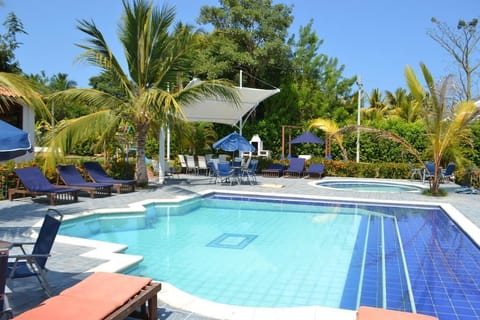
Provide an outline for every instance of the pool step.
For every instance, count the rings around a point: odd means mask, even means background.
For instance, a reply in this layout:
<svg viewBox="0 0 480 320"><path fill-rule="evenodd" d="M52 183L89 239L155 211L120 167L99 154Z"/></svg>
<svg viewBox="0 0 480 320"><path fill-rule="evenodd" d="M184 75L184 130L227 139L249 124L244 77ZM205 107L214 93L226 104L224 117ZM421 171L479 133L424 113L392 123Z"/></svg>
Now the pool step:
<svg viewBox="0 0 480 320"><path fill-rule="evenodd" d="M402 242L401 242L398 224L395 216L381 216L372 214L365 217L368 221L365 236L363 261L357 299L357 308L361 305L415 312L415 306Z"/></svg>

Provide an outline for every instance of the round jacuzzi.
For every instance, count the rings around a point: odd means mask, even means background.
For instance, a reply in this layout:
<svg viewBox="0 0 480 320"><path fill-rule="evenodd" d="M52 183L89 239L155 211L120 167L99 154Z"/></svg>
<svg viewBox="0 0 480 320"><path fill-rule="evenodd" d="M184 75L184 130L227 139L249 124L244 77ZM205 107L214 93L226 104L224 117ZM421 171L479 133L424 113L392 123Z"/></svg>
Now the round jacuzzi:
<svg viewBox="0 0 480 320"><path fill-rule="evenodd" d="M315 183L316 186L326 188L349 191L379 192L420 192L424 190L424 187L411 184L407 184L385 181L371 181L363 180L359 181L353 180L328 180L326 181L322 181Z"/></svg>

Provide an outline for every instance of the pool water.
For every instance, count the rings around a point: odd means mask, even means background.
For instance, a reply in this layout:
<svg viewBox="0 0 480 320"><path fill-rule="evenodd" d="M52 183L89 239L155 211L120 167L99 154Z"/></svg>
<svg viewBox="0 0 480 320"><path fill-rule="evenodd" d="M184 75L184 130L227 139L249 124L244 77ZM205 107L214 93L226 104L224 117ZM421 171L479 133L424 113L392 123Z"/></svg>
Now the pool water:
<svg viewBox="0 0 480 320"><path fill-rule="evenodd" d="M282 198L245 197L230 195L215 194L178 204L148 206L147 213L134 215L116 214L80 218L76 221L67 221L62 225L61 234L127 244L129 253L144 255L144 261L130 273L168 282L195 296L226 304L259 307L287 307L317 305L355 310L360 304L430 314L445 319L478 319L480 315L480 251L448 217L441 209L434 207L385 206Z"/></svg>
<svg viewBox="0 0 480 320"><path fill-rule="evenodd" d="M368 181L370 182L354 181L323 181L316 183L317 186L337 189L346 190L359 191L382 192L419 192L425 189L423 187L404 184L385 182L376 182Z"/></svg>

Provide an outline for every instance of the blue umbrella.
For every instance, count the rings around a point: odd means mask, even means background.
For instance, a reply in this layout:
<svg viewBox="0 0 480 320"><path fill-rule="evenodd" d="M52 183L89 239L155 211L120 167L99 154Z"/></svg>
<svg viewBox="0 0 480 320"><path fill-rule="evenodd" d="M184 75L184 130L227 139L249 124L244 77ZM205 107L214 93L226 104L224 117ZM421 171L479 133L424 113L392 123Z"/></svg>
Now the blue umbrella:
<svg viewBox="0 0 480 320"><path fill-rule="evenodd" d="M255 152L255 147L251 143L238 133L234 132L219 140L212 145L214 149L219 149L232 152L236 151L247 152Z"/></svg>
<svg viewBox="0 0 480 320"><path fill-rule="evenodd" d="M9 124L5 122L0 120L0 161L4 161L12 159L23 155L27 152L32 152L32 146L28 137L28 133Z"/></svg>
<svg viewBox="0 0 480 320"><path fill-rule="evenodd" d="M306 132L290 141L290 144L309 143L320 144L324 144L324 143L323 139L320 138L315 135L309 131Z"/></svg>

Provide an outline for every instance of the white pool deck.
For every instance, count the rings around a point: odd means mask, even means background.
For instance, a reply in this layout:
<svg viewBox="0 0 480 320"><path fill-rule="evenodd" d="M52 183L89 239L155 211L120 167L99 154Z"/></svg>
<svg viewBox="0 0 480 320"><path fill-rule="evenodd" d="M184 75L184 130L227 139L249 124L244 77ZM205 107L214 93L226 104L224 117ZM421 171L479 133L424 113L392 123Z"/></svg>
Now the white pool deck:
<svg viewBox="0 0 480 320"><path fill-rule="evenodd" d="M480 213L477 208L480 198L477 194L458 194L452 191L459 187L453 183L440 185L450 191L446 197L428 197L420 193L404 192L355 192L314 186L318 179L270 178L257 177L257 185L229 185L211 184L209 179L203 176L181 175L179 180L167 180L165 184L152 188L125 194L115 194L110 197L95 199L81 197L79 203L55 206L54 208L65 214L65 219L69 219L82 215L113 211L142 211L142 204L163 201L177 201L214 191L231 192L246 194L282 195L299 197L371 202L398 203L441 206L462 229L470 235L475 242L480 245ZM162 290L159 294L160 319L166 319L165 315L174 315L174 319L280 319L304 319L308 320L327 319L355 320L355 311L316 306L310 307L282 308L252 308L218 304L192 296L167 283L163 283ZM126 255L120 253L125 247L120 245L62 236L58 236L54 247L54 251L47 265L51 270L48 274L54 292L58 292L96 271L117 271L126 269L142 260L141 256ZM17 240L26 239L40 224L49 205L33 202L31 198L24 198L13 201L0 201L0 240ZM32 307L47 298L34 280L12 285L11 301L16 314ZM418 181L402 180L393 180L397 182L426 186ZM338 180L328 177L321 180Z"/></svg>

